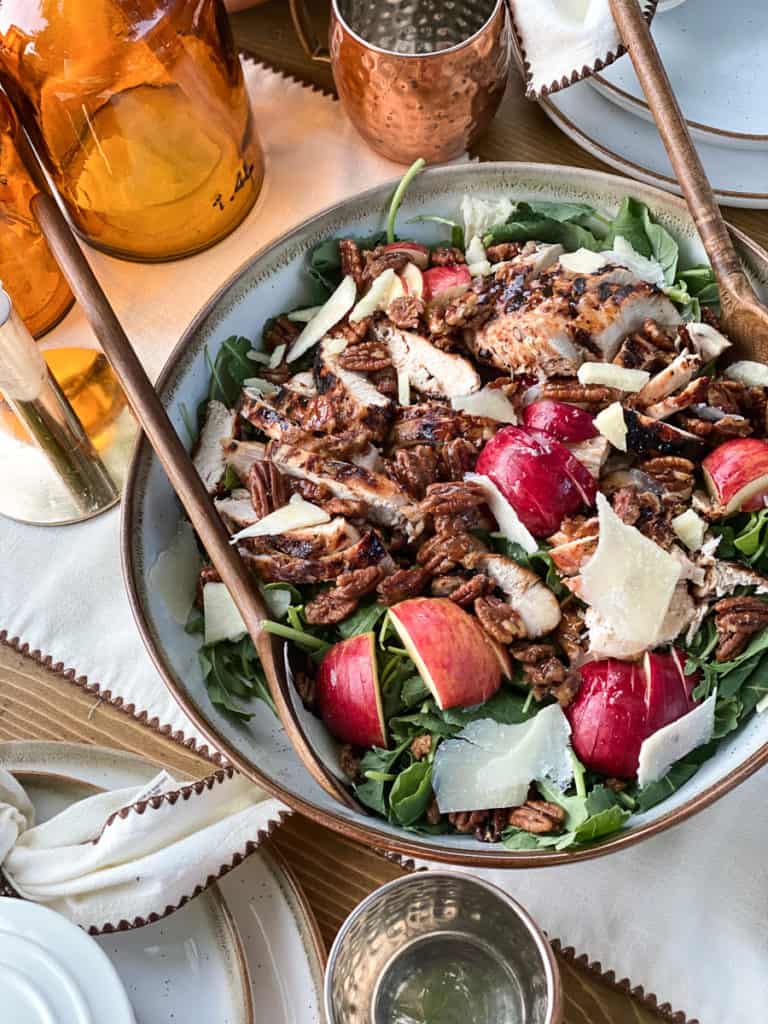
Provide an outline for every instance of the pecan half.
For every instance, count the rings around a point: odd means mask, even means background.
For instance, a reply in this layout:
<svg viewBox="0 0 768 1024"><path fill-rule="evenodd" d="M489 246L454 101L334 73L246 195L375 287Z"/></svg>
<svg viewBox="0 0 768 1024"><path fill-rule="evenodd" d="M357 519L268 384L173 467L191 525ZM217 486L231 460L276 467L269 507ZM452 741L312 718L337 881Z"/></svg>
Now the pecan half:
<svg viewBox="0 0 768 1024"><path fill-rule="evenodd" d="M501 599L491 595L486 597L477 597L474 602L474 611L484 631L493 639L504 645L509 644L526 635L525 627L519 614L509 605ZM455 594L451 597L455 599Z"/></svg>
<svg viewBox="0 0 768 1024"><path fill-rule="evenodd" d="M415 330L419 325L420 318L424 315L425 306L422 300L414 296L402 296L393 300L387 307L387 316L397 328L408 330Z"/></svg>
<svg viewBox="0 0 768 1024"><path fill-rule="evenodd" d="M281 315L268 323L263 333L262 338L264 345L267 349L272 350L282 344L286 344L289 348L294 339L298 336L301 330L301 326L288 319L286 315Z"/></svg>
<svg viewBox="0 0 768 1024"><path fill-rule="evenodd" d="M541 390L541 398L578 405L590 411L599 411L620 398L621 392L609 387L588 384L584 385L575 381L551 381L544 384Z"/></svg>
<svg viewBox="0 0 768 1024"><path fill-rule="evenodd" d="M357 372L368 373L387 368L391 365L391 361L388 349L381 343L376 341L368 341L350 345L338 356L339 365L348 370Z"/></svg>
<svg viewBox="0 0 768 1024"><path fill-rule="evenodd" d="M574 606L567 606L562 609L561 618L555 634L557 641L571 664L580 659L586 650L587 640L584 617L580 609Z"/></svg>
<svg viewBox="0 0 768 1024"><path fill-rule="evenodd" d="M470 552L480 550L482 546L478 539L468 533L462 531L454 533L446 532L439 533L423 543L417 551L416 560L427 572L433 575L447 574L457 567Z"/></svg>
<svg viewBox="0 0 768 1024"><path fill-rule="evenodd" d="M450 591L450 600L463 607L467 607L473 604L477 598L481 598L493 589L493 582L482 573L477 573L468 579L459 581L459 585Z"/></svg>
<svg viewBox="0 0 768 1024"><path fill-rule="evenodd" d="M274 510L283 506L287 499L287 490L283 477L271 462L254 462L249 471L247 479L247 486L253 507L258 517L262 518Z"/></svg>
<svg viewBox="0 0 768 1024"><path fill-rule="evenodd" d="M304 612L307 622L311 624L333 624L343 620L354 611L361 597L373 590L381 579L382 571L379 566L370 566L341 574L338 578L336 586L319 594L306 604Z"/></svg>
<svg viewBox="0 0 768 1024"><path fill-rule="evenodd" d="M454 812L448 814L448 820L453 825L457 832L464 834L470 833L483 826L487 820L491 812L483 810L484 811L476 811Z"/></svg>
<svg viewBox="0 0 768 1024"><path fill-rule="evenodd" d="M421 511L426 514L451 516L456 514L485 504L487 498L484 491L478 484L469 482L434 483L428 487L426 496L420 504Z"/></svg>
<svg viewBox="0 0 768 1024"><path fill-rule="evenodd" d="M439 452L446 480L455 481L463 480L465 473L473 471L479 454L475 446L469 441L463 438L457 438L446 443Z"/></svg>
<svg viewBox="0 0 768 1024"><path fill-rule="evenodd" d="M392 461L392 474L395 478L410 495L418 500L424 498L427 488L436 481L438 474L438 455L435 449L428 445L418 445L411 448L397 450Z"/></svg>
<svg viewBox="0 0 768 1024"><path fill-rule="evenodd" d="M526 642L516 644L510 648L510 652L514 658L524 664L534 664L542 661L555 655L555 647L550 643L530 643Z"/></svg>
<svg viewBox="0 0 768 1024"><path fill-rule="evenodd" d="M385 605L392 605L418 595L424 590L430 579L430 575L426 570L419 568L400 569L389 575L379 582L377 586L377 592Z"/></svg>
<svg viewBox="0 0 768 1024"><path fill-rule="evenodd" d="M490 246L486 249L486 257L492 263L494 263L511 260L520 255L522 248L521 243L511 242L506 243L501 243Z"/></svg>
<svg viewBox="0 0 768 1024"><path fill-rule="evenodd" d="M465 258L464 254L459 248L453 247L437 247L430 253L430 262L431 266L446 266L465 263Z"/></svg>
<svg viewBox="0 0 768 1024"><path fill-rule="evenodd" d="M512 826L534 834L546 834L559 831L563 826L565 819L565 812L563 808L547 801L539 800L528 800L525 804L512 810L508 816L508 823Z"/></svg>
<svg viewBox="0 0 768 1024"><path fill-rule="evenodd" d="M352 239L343 239L339 241L339 250L342 274L344 276L352 276L358 288L362 284L364 268L362 255L356 242Z"/></svg>
<svg viewBox="0 0 768 1024"><path fill-rule="evenodd" d="M410 748L411 754L416 761L422 760L429 755L432 749L432 737L430 733L426 733L415 737L411 743Z"/></svg>
<svg viewBox="0 0 768 1024"><path fill-rule="evenodd" d="M374 250L365 252L364 256L365 260L364 279L368 282L372 281L387 269L400 270L410 261L403 252L391 251L385 251L385 246L378 246Z"/></svg>
<svg viewBox="0 0 768 1024"><path fill-rule="evenodd" d="M660 485L663 490L662 498L665 504L678 504L687 503L693 493L695 466L693 462L685 458L674 456L660 456L645 461L640 464L640 468Z"/></svg>
<svg viewBox="0 0 768 1024"><path fill-rule="evenodd" d="M716 652L716 661L721 662L728 661L742 653L752 635L768 625L768 602L754 596L735 596L722 599L714 605L716 627L718 634L718 646Z"/></svg>

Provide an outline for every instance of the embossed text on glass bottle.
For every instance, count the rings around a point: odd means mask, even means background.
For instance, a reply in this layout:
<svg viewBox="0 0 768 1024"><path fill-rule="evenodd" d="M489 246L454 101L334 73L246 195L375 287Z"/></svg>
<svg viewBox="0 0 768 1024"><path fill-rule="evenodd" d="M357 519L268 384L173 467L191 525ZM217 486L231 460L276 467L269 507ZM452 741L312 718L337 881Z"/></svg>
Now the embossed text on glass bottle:
<svg viewBox="0 0 768 1024"><path fill-rule="evenodd" d="M95 246L113 254L141 260L164 260L201 250L228 234L242 219L256 200L263 177L263 161L243 80L221 0L2 0L0 7L0 75L78 231Z"/></svg>

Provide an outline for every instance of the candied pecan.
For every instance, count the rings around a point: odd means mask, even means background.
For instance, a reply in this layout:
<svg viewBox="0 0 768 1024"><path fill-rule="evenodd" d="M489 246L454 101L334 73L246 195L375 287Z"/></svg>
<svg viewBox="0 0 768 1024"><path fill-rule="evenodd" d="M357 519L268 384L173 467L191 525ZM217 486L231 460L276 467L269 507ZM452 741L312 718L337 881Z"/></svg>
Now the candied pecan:
<svg viewBox="0 0 768 1024"><path fill-rule="evenodd" d="M461 564L463 559L471 552L482 549L482 543L471 534L461 531L454 533L442 531L420 545L415 559L427 572L433 575L442 575L448 573Z"/></svg>
<svg viewBox="0 0 768 1024"><path fill-rule="evenodd" d="M588 517L581 515L576 516L566 517L562 522L560 528L556 533L547 538L548 545L555 547L577 540L592 537L598 532L598 517Z"/></svg>
<svg viewBox="0 0 768 1024"><path fill-rule="evenodd" d="M313 710L316 703L316 683L313 676L302 670L295 670L293 676L294 686L304 706L309 710Z"/></svg>
<svg viewBox="0 0 768 1024"><path fill-rule="evenodd" d="M657 372L671 361L672 353L661 349L652 341L639 332L635 332L625 339L613 361L614 364L625 368L644 370L651 372Z"/></svg>
<svg viewBox="0 0 768 1024"><path fill-rule="evenodd" d="M448 821L453 825L457 832L464 834L470 833L483 826L486 822L490 813L489 811L482 810L480 811L471 811L448 813Z"/></svg>
<svg viewBox="0 0 768 1024"><path fill-rule="evenodd" d="M701 438L709 438L712 433L715 423L710 421L701 419L691 415L680 414L675 419L675 424L690 433Z"/></svg>
<svg viewBox="0 0 768 1024"><path fill-rule="evenodd" d="M364 280L368 282L372 281L387 269L400 270L409 262L409 258L401 251L385 251L385 246L377 246L374 250L365 252Z"/></svg>
<svg viewBox="0 0 768 1024"><path fill-rule="evenodd" d="M431 251L430 258L430 262L431 266L447 266L465 263L465 257L463 252L457 247L437 247Z"/></svg>
<svg viewBox="0 0 768 1024"><path fill-rule="evenodd" d="M432 737L430 733L425 733L414 738L410 746L410 753L416 761L422 760L429 755L432 749Z"/></svg>
<svg viewBox="0 0 768 1024"><path fill-rule="evenodd" d="M486 257L492 263L494 263L511 260L520 255L522 247L519 243L513 242L508 242L489 246L486 250Z"/></svg>
<svg viewBox="0 0 768 1024"><path fill-rule="evenodd" d="M474 507L459 513L439 515L434 516L434 528L436 533L450 533L471 531L476 529L490 531L496 528L495 521L488 516L480 507Z"/></svg>
<svg viewBox="0 0 768 1024"><path fill-rule="evenodd" d="M719 378L711 381L707 389L706 404L712 407L719 409L725 413L737 415L741 413L741 403L744 399L746 389L744 385L738 382Z"/></svg>
<svg viewBox="0 0 768 1024"><path fill-rule="evenodd" d="M370 376L370 380L380 393L389 398L396 398L398 394L398 381L396 372L393 366L378 371L374 371Z"/></svg>
<svg viewBox="0 0 768 1024"><path fill-rule="evenodd" d="M543 693L565 681L567 673L567 669L557 657L553 656L532 664L525 664L523 670L526 683Z"/></svg>
<svg viewBox="0 0 768 1024"><path fill-rule="evenodd" d="M439 824L442 818L442 816L435 798L433 798L428 807L425 816L428 824L435 825Z"/></svg>
<svg viewBox="0 0 768 1024"><path fill-rule="evenodd" d="M521 806L514 809L508 814L508 823L512 826L534 834L546 834L559 831L563 826L565 819L565 810L561 807L547 801L531 799Z"/></svg>
<svg viewBox="0 0 768 1024"><path fill-rule="evenodd" d="M468 290L462 294L451 299L443 306L432 306L427 313L427 320L430 333L439 337L431 339L436 345L441 335L449 335L452 331L464 328L478 329L493 313L493 308L490 303L486 303L479 294L472 290Z"/></svg>
<svg viewBox="0 0 768 1024"><path fill-rule="evenodd" d="M213 565L207 565L201 569L198 577L195 594L195 606L202 610L203 606L203 590L206 584L210 582L221 582L221 577Z"/></svg>
<svg viewBox="0 0 768 1024"><path fill-rule="evenodd" d="M424 315L425 307L424 302L416 296L402 296L391 301L387 308L387 316L397 328L415 330L419 325L420 318Z"/></svg>
<svg viewBox="0 0 768 1024"><path fill-rule="evenodd" d="M348 346L338 357L338 362L340 366L347 370L365 373L369 373L386 368L391 365L391 361L388 349L382 343L374 341L367 341Z"/></svg>
<svg viewBox="0 0 768 1024"><path fill-rule="evenodd" d="M581 676L576 672L568 672L565 679L560 683L542 690L534 686L534 699L541 700L546 695L554 697L563 708L567 707L572 703L579 691L581 684Z"/></svg>
<svg viewBox="0 0 768 1024"><path fill-rule="evenodd" d="M719 662L728 661L742 653L752 635L768 625L768 602L754 596L733 596L719 600L714 606L716 627L718 634L718 645L715 659Z"/></svg>
<svg viewBox="0 0 768 1024"><path fill-rule="evenodd" d="M491 595L476 598L473 605L474 611L485 633L493 639L505 645L517 640L526 635L525 627L519 614L502 599Z"/></svg>
<svg viewBox="0 0 768 1024"><path fill-rule="evenodd" d="M367 335L372 322L372 317L367 317L352 324L349 320L345 320L333 327L333 333L346 339L349 344L353 346L364 341Z"/></svg>
<svg viewBox="0 0 768 1024"><path fill-rule="evenodd" d="M434 448L428 445L417 445L411 448L397 450L392 461L391 471L396 480L410 495L418 500L424 498L428 486L436 481L438 474L438 456Z"/></svg>
<svg viewBox="0 0 768 1024"><path fill-rule="evenodd" d="M445 482L428 485L426 497L420 502L420 508L423 513L437 515L453 515L484 504L488 501L485 492L478 484L471 482Z"/></svg>
<svg viewBox="0 0 768 1024"><path fill-rule="evenodd" d="M314 624L332 624L341 621L354 611L360 598L375 588L383 575L380 566L369 566L341 574L338 578L336 586L319 594L306 604L304 612L307 622Z"/></svg>
<svg viewBox="0 0 768 1024"><path fill-rule="evenodd" d="M445 477L450 481L463 480L465 473L473 471L478 457L478 452L475 446L469 441L463 438L458 438L447 442L439 451Z"/></svg>
<svg viewBox="0 0 768 1024"><path fill-rule="evenodd" d="M584 385L575 380L573 381L548 381L541 388L541 398L578 405L590 411L599 411L620 398L621 393L615 389L597 385Z"/></svg>
<svg viewBox="0 0 768 1024"><path fill-rule="evenodd" d="M343 744L340 749L339 754L339 760L341 769L345 776L353 782L360 781L360 772L361 758L352 745L348 744Z"/></svg>
<svg viewBox="0 0 768 1024"><path fill-rule="evenodd" d="M532 643L526 642L516 644L510 648L510 652L515 659L525 664L534 664L545 660L555 655L555 647L550 643Z"/></svg>
<svg viewBox="0 0 768 1024"><path fill-rule="evenodd" d="M459 586L452 590L449 595L451 600L463 607L467 607L472 604L477 599L483 597L493 589L493 583L484 573L477 573L468 579L460 582Z"/></svg>
<svg viewBox="0 0 768 1024"><path fill-rule="evenodd" d="M579 660L586 650L586 641L584 617L580 609L574 606L567 606L562 609L561 619L555 634L557 641L571 664L575 661Z"/></svg>
<svg viewBox="0 0 768 1024"><path fill-rule="evenodd" d="M674 456L659 456L645 461L640 464L640 468L663 488L662 500L667 504L677 504L686 503L691 497L695 480L694 481L695 466L693 462L685 458Z"/></svg>
<svg viewBox="0 0 768 1024"><path fill-rule="evenodd" d="M424 590L430 578L429 574L426 570L418 568L400 569L387 576L377 584L377 592L385 605L392 605L418 595Z"/></svg>
<svg viewBox="0 0 768 1024"><path fill-rule="evenodd" d="M449 597L465 584L464 577L452 575L439 575L432 580L431 587L431 592L434 597Z"/></svg>
<svg viewBox="0 0 768 1024"><path fill-rule="evenodd" d="M259 520L264 517L278 507L273 503L270 485L270 479L267 466L264 462L254 462L248 473L247 486L253 508Z"/></svg>
<svg viewBox="0 0 768 1024"><path fill-rule="evenodd" d="M498 808L488 812L487 820L480 827L476 828L474 835L478 841L489 843L496 843L501 841L503 834L509 823L508 819L512 809L508 808Z"/></svg>
<svg viewBox="0 0 768 1024"><path fill-rule="evenodd" d="M282 344L286 344L288 348L301 331L301 326L288 319L286 315L282 315L268 322L263 332L262 339L265 347L272 350Z"/></svg>
<svg viewBox="0 0 768 1024"><path fill-rule="evenodd" d="M358 288L362 284L364 271L362 255L356 242L352 239L341 239L339 242L339 249L341 268L343 276L352 276Z"/></svg>
<svg viewBox="0 0 768 1024"><path fill-rule="evenodd" d="M732 437L745 437L752 433L752 426L749 420L740 415L728 415L712 424L712 430L709 437L718 444Z"/></svg>
<svg viewBox="0 0 768 1024"><path fill-rule="evenodd" d="M288 483L289 490L293 493L297 493L306 500L312 503L318 504L332 497L332 492L326 485L316 483L298 478L291 478Z"/></svg>

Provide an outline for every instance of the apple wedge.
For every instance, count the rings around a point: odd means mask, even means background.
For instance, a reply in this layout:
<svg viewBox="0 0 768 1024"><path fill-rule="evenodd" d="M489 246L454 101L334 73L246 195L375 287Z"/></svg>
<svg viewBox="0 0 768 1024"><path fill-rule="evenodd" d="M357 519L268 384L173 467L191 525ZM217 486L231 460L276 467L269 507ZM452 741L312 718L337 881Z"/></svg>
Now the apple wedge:
<svg viewBox="0 0 768 1024"><path fill-rule="evenodd" d="M427 304L445 303L467 291L471 283L471 274L465 263L452 265L433 267L423 273L423 299Z"/></svg>
<svg viewBox="0 0 768 1024"><path fill-rule="evenodd" d="M363 747L387 747L386 730L382 706L376 659L375 636L372 631L337 643L325 655L318 669L316 684L316 698L320 717L332 735L344 742Z"/></svg>
<svg viewBox="0 0 768 1024"><path fill-rule="evenodd" d="M406 241L400 242L396 242L385 244L380 251L387 255L392 254L400 255L406 257L420 269L424 270L428 267L430 258L430 251L428 247L418 243Z"/></svg>
<svg viewBox="0 0 768 1024"><path fill-rule="evenodd" d="M598 432L594 424L594 415L571 404L549 400L541 400L532 403L525 408L523 415L524 425L529 428L539 430L562 442L575 443L596 437Z"/></svg>
<svg viewBox="0 0 768 1024"><path fill-rule="evenodd" d="M487 641L479 623L458 605L445 598L414 598L396 604L389 611L390 618L402 642L441 709L472 706L487 701L498 689L501 682L501 666L499 657Z"/></svg>
<svg viewBox="0 0 768 1024"><path fill-rule="evenodd" d="M415 263L409 262L400 272L399 276L403 284L406 295L422 299L424 291L424 283L422 271Z"/></svg>
<svg viewBox="0 0 768 1024"><path fill-rule="evenodd" d="M731 439L720 445L705 457L702 466L707 487L713 499L729 513L740 510L753 511L765 506L764 498L768 496L768 442L756 438L747 437Z"/></svg>

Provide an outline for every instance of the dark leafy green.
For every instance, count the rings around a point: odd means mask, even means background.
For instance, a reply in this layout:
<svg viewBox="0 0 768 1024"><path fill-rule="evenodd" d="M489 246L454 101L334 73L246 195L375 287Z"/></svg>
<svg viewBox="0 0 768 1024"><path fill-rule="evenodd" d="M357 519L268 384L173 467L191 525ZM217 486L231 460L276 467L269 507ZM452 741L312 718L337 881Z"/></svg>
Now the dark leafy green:
<svg viewBox="0 0 768 1024"><path fill-rule="evenodd" d="M672 766L669 772L660 780L637 790L636 796L637 808L639 812L644 812L667 798L693 777L703 763L715 753L718 744L718 740L712 740L707 744L698 748Z"/></svg>
<svg viewBox="0 0 768 1024"><path fill-rule="evenodd" d="M388 784L394 782L397 773L392 772L393 767L404 753L410 742L406 740L390 751L375 747L366 752L361 762L360 771L365 781L355 786L355 792L358 799L367 806L382 815L387 816L388 811L386 795Z"/></svg>
<svg viewBox="0 0 768 1024"><path fill-rule="evenodd" d="M312 249L309 259L308 274L311 280L318 286L315 296L316 301L324 301L340 283L342 278L341 267L341 260L338 237L322 241ZM370 236L354 238L360 250L371 250L386 241L386 232L379 232Z"/></svg>
<svg viewBox="0 0 768 1024"><path fill-rule="evenodd" d="M428 760L415 761L396 777L389 795L389 805L392 815L399 824L406 826L413 824L424 814L432 798L432 789L431 785L432 767Z"/></svg>
<svg viewBox="0 0 768 1024"><path fill-rule="evenodd" d="M236 642L226 641L202 647L199 652L199 660L208 695L212 703L223 708L229 714L240 721L248 721L253 715L253 709L246 704L256 699L261 700L276 714L275 709L257 653L249 635Z"/></svg>
<svg viewBox="0 0 768 1024"><path fill-rule="evenodd" d="M233 408L239 397L244 380L255 375L254 368L255 364L245 354L254 347L248 338L232 335L224 341L216 356L212 362L206 348L205 353L211 375L208 396L208 401L220 401L229 408ZM200 409L204 412L206 402Z"/></svg>
<svg viewBox="0 0 768 1024"><path fill-rule="evenodd" d="M386 606L372 602L361 605L353 614L338 624L337 628L341 639L347 639L374 630L379 621L386 612Z"/></svg>

